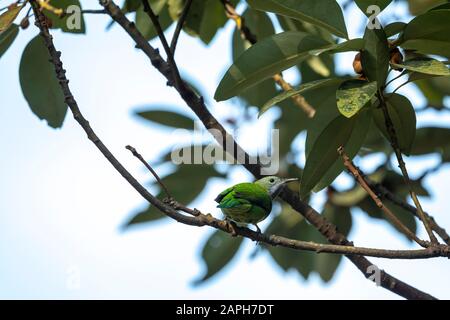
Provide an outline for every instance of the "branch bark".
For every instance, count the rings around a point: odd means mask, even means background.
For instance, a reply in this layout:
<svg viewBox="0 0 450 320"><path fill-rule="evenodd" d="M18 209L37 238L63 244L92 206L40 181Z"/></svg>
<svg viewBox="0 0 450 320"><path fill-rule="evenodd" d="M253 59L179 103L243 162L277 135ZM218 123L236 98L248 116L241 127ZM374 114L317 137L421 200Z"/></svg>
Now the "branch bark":
<svg viewBox="0 0 450 320"><path fill-rule="evenodd" d="M173 56L174 56L179 37L185 21L188 15L193 0L187 0L184 6L183 10L177 23L176 28L174 32L170 47Z"/></svg>
<svg viewBox="0 0 450 320"><path fill-rule="evenodd" d="M428 219L423 210L420 202L412 186L409 176L398 142L396 131L393 124L392 120L389 114L387 105L382 92L378 92L377 94L384 116L386 126L389 136L391 145L397 158L398 164L403 176L405 182L408 187L410 195L417 209L417 212L427 232L432 243L436 244L439 242L434 235L429 223Z"/></svg>
<svg viewBox="0 0 450 320"><path fill-rule="evenodd" d="M111 0L100 0L100 4L106 9L108 13L130 36L149 58L154 66L168 79L170 84L171 77L170 66L166 63L155 49L147 42L136 28L134 24L127 19L121 11L119 7ZM291 205L293 209L303 215L330 243L340 245L354 245L342 234L337 232L336 227L329 222L310 206L299 199L298 195L285 189L281 196L281 198ZM202 122L207 129L214 129L221 134L220 138L214 136L226 151L226 138L232 138L208 110L204 103L203 99L195 94L190 87L182 82L182 86L177 90L185 102L194 112ZM381 286L407 299L435 299L434 297L411 286L381 270ZM248 161L249 157L233 139L233 143L234 149L243 154L246 161L242 165L257 178L261 177L259 163L255 163ZM369 260L361 256L346 255L368 279L369 277L368 268L373 265Z"/></svg>
<svg viewBox="0 0 450 320"><path fill-rule="evenodd" d="M257 38L255 34L251 31L245 23L244 18L237 13L232 3L228 0L221 0L228 18L235 21L237 29L241 32L241 36L244 41L248 41L252 45L257 42ZM291 97L294 102L309 118L314 118L316 111L308 102L302 95L298 94ZM284 91L288 91L293 90L293 87L285 80L281 74L275 74L272 78Z"/></svg>

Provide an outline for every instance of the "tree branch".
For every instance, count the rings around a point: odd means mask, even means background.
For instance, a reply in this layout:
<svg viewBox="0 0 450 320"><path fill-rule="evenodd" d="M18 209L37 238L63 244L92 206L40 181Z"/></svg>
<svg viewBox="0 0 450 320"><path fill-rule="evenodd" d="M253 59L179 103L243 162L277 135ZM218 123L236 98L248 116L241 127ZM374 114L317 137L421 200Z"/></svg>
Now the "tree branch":
<svg viewBox="0 0 450 320"><path fill-rule="evenodd" d="M423 223L427 232L432 243L436 244L439 242L434 235L429 222L423 210L419 200L412 186L406 166L399 146L395 128L389 114L386 102L382 93L383 92L378 92L377 94L384 116L385 120L385 124L389 135L391 145L394 151L405 182L408 187L410 195L417 209L420 219Z"/></svg>
<svg viewBox="0 0 450 320"><path fill-rule="evenodd" d="M137 158L138 158L151 173L165 192L167 197L173 199L173 198L167 188L158 175L155 171L145 160L136 150L135 148L129 145L125 147L128 150Z"/></svg>
<svg viewBox="0 0 450 320"><path fill-rule="evenodd" d="M416 208L408 203L404 201L389 190L385 187L379 183L375 183L366 177L366 180L371 188L379 195L379 197L383 198L402 208L411 213L418 218L421 219L420 215L418 213ZM425 212L424 213L427 217L431 227L441 238L447 245L450 245L450 237L444 228L440 227L437 223L434 218Z"/></svg>
<svg viewBox="0 0 450 320"><path fill-rule="evenodd" d="M252 45L257 42L257 38L247 26L246 26L244 18L237 13L232 3L228 0L221 0L228 18L235 21L237 29L241 32L241 36L244 41L248 41ZM302 95L298 94L291 97L294 102L309 118L313 118L315 114L316 110L312 107ZM285 91L293 90L293 87L285 80L281 74L277 74L272 77L277 84Z"/></svg>
<svg viewBox="0 0 450 320"><path fill-rule="evenodd" d="M355 166L348 156L345 152L344 148L342 146L338 148L338 154L342 157L344 165L347 169L354 177L355 179L360 185L369 195L378 207L382 210L395 226L397 226L406 236L420 245L425 248L429 247L429 243L420 239L407 227L395 216L390 209L386 207L380 199L372 190L367 183L364 177Z"/></svg>
<svg viewBox="0 0 450 320"><path fill-rule="evenodd" d="M170 47L173 56L174 56L179 37L180 34L183 27L183 25L186 19L193 0L187 0L184 6L183 10L177 23L176 28L173 35Z"/></svg>
<svg viewBox="0 0 450 320"><path fill-rule="evenodd" d="M136 28L134 24L127 19L121 11L119 7L110 0L100 0L100 4L106 9L108 13L130 36L136 43L139 48L147 55L154 66L169 80L172 76L169 65L165 62L156 50L147 42ZM353 245L344 236L336 231L336 227L330 223L306 203L300 201L298 195L286 189L280 196L297 211L301 214L326 237L328 241L334 244L342 244ZM182 87L178 91L183 99L199 118L207 129L216 129L223 137L230 137L221 124L213 117L204 104L203 99L197 96L190 87L182 83ZM399 295L408 299L435 299L434 297L411 286L392 276L384 271L381 271L381 286ZM346 255L358 268L363 273L366 278L371 277L367 269L373 265L366 257ZM258 163L254 164L246 160L244 166L248 170L256 177L260 177L260 167ZM233 140L234 149L243 152L239 145ZM151 200L158 204L154 197L150 197ZM248 160L248 156L244 151L245 159ZM219 141L223 147L224 141Z"/></svg>
<svg viewBox="0 0 450 320"><path fill-rule="evenodd" d="M175 88L179 88L181 80L181 76L180 76L178 68L175 62L172 50L169 46L158 18L153 11L150 5L147 0L141 0L145 11L153 24L161 42L166 53L168 61L171 66L171 70L173 73L173 81Z"/></svg>

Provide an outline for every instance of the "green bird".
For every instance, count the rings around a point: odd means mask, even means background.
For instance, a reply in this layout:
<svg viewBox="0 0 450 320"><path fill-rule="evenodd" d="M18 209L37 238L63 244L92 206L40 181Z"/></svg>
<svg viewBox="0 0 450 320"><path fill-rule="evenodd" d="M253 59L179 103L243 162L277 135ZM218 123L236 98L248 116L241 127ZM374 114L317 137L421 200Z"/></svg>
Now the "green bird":
<svg viewBox="0 0 450 320"><path fill-rule="evenodd" d="M252 224L256 227L258 232L262 232L257 224L266 218L271 212L273 199L280 193L284 184L289 182L299 180L295 178L291 179L284 179L274 176L268 176L251 183L239 183L225 190L218 195L214 200L220 205L217 205L228 219L238 223Z"/></svg>

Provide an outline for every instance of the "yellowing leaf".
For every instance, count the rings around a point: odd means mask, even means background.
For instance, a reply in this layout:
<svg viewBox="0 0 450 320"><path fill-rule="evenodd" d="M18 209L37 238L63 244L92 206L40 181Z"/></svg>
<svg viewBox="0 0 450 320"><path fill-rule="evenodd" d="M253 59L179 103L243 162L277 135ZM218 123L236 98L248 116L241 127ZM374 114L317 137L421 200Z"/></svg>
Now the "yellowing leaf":
<svg viewBox="0 0 450 320"><path fill-rule="evenodd" d="M17 16L23 7L24 6L16 5L11 8L10 8L5 12L0 15L0 34L11 26Z"/></svg>
<svg viewBox="0 0 450 320"><path fill-rule="evenodd" d="M424 58L418 58L416 59L408 60L401 64L396 64L392 63L391 65L398 68L403 68L407 70L421 73L439 76L450 76L450 70L445 64L440 61L434 59Z"/></svg>
<svg viewBox="0 0 450 320"><path fill-rule="evenodd" d="M341 114L348 118L353 116L367 103L372 99L377 91L377 85L375 81L369 82L362 80L350 80L343 82L336 92L337 106Z"/></svg>
<svg viewBox="0 0 450 320"><path fill-rule="evenodd" d="M19 29L17 25L13 24L4 32L0 34L0 57L4 54L11 45L17 36L19 31Z"/></svg>

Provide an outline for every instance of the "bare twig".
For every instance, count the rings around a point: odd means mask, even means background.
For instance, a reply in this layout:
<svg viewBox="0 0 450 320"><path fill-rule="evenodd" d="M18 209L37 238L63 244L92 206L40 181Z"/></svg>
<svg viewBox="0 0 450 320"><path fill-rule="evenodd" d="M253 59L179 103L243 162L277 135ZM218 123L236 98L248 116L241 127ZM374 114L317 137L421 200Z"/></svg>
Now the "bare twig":
<svg viewBox="0 0 450 320"><path fill-rule="evenodd" d="M177 23L176 28L174 32L170 47L173 56L175 56L175 52L179 37L180 34L183 27L183 25L186 19L193 0L187 0L185 4L182 12Z"/></svg>
<svg viewBox="0 0 450 320"><path fill-rule="evenodd" d="M241 36L244 41L248 41L252 45L257 42L257 37L251 31L245 23L244 18L237 13L234 7L229 0L221 0L224 6L227 17L232 20L235 21L237 29L241 32ZM315 114L315 110L307 101L302 95L298 94L291 97L294 102L309 118L313 118ZM285 91L289 91L293 89L293 88L287 81L286 82L281 74L277 74L272 77L277 84Z"/></svg>
<svg viewBox="0 0 450 320"><path fill-rule="evenodd" d="M156 16L147 0L141 0L145 11L149 17L153 24L165 51L167 56L168 61L171 66L171 70L173 74L173 85L177 88L179 88L181 83L181 77L177 65L176 65L172 51L170 48L159 21L158 17Z"/></svg>
<svg viewBox="0 0 450 320"><path fill-rule="evenodd" d="M221 146L229 153L226 141L233 141L233 148L234 152L230 154L237 160L237 154L244 154L244 161L243 166L257 178L261 177L261 167L259 163L251 161L249 156L227 132L224 128L210 112L205 105L203 99L197 96L195 92L188 86L182 86L178 91L182 98L202 122L207 129L211 129L220 134L212 134ZM100 4L106 9L108 13L130 36L136 42L136 46L142 50L149 58L153 66L170 81L173 76L170 67L159 54L145 39L114 2L110 0L100 0ZM305 217L307 221L311 224L331 243L339 245L353 245L343 234L339 233L334 225L329 222L320 214L299 198L298 194L286 189L279 196L293 207L292 208ZM382 270L380 270L381 281L380 285L384 288L408 299L435 299L434 297L417 289ZM358 255L345 255L363 274L366 278L370 278L369 268L374 264L366 258Z"/></svg>
<svg viewBox="0 0 450 320"><path fill-rule="evenodd" d="M154 170L145 160L137 151L135 148L129 145L125 147L127 148L133 155L134 156L141 161L144 165L151 173L157 181L166 194L167 197L171 199L173 199L173 198L167 188L158 175Z"/></svg>
<svg viewBox="0 0 450 320"><path fill-rule="evenodd" d="M80 12L83 14L106 14L106 11L103 9L84 9Z"/></svg>
<svg viewBox="0 0 450 320"><path fill-rule="evenodd" d="M385 199L402 208L416 216L417 218L422 219L418 213L416 208L400 198L393 193L381 184L373 182L366 178L366 180L371 188L377 193L380 197ZM424 213L428 220L433 231L436 232L447 245L450 245L450 237L444 228L438 225L433 217L424 212Z"/></svg>
<svg viewBox="0 0 450 320"><path fill-rule="evenodd" d="M417 195L413 189L409 176L401 151L399 147L397 136L392 120L389 114L386 102L382 93L379 91L377 95L380 102L381 108L382 108L385 120L385 124L389 135L391 145L394 151L397 158L398 164L403 176L405 182L408 187L410 195L417 209L417 211L420 217L432 243L438 243L437 239L434 235L427 218L423 210Z"/></svg>
<svg viewBox="0 0 450 320"><path fill-rule="evenodd" d="M429 243L420 239L393 214L391 210L385 206L381 200L369 186L366 181L363 175L360 174L358 170L345 152L344 148L341 146L338 150L339 155L342 157L344 165L348 170L354 177L361 186L369 195L375 203L385 214L392 222L396 226L406 235L411 239L423 247L429 247Z"/></svg>

